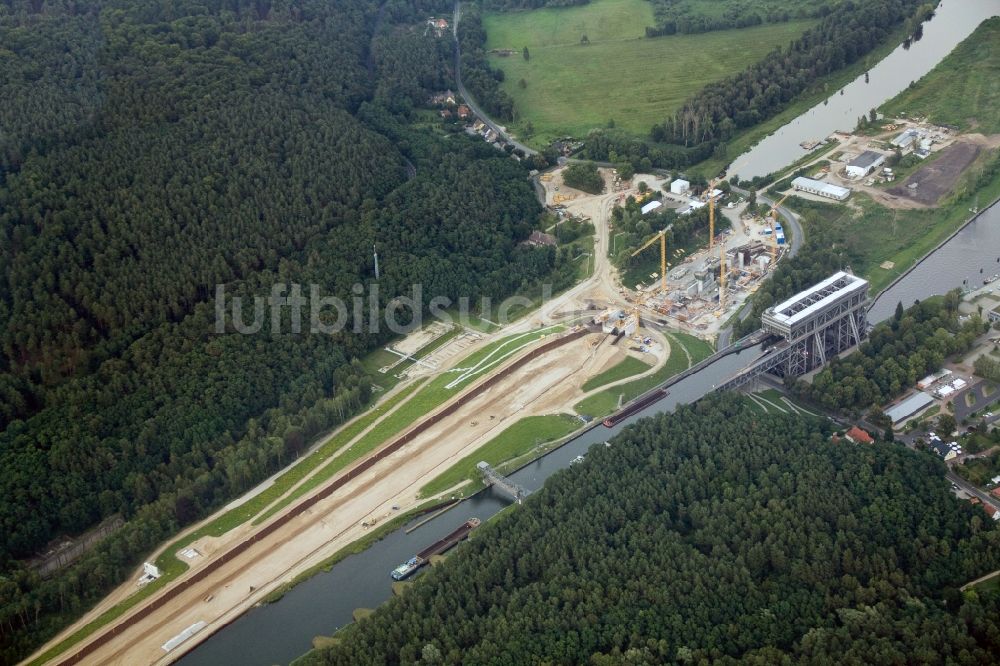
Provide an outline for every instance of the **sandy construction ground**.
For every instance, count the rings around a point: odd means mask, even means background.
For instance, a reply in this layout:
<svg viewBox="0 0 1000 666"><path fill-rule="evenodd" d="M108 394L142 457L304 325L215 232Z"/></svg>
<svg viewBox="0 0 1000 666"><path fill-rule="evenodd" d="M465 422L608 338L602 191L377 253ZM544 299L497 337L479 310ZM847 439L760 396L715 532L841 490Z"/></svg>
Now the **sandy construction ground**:
<svg viewBox="0 0 1000 666"><path fill-rule="evenodd" d="M594 345L600 334L591 334L535 359L318 504L295 518L174 599L161 609L111 639L85 659L85 663L134 664L169 663L248 609L273 590L365 534L362 522L385 519L415 506L419 488L520 419L528 416L567 412L585 395L580 386L589 378L621 361L626 352L622 346ZM496 339L560 321L566 323L587 318L584 309L593 304L623 303L607 254L609 213L623 192L611 192L610 170L602 170L610 193L595 196L559 188L574 197L565 203L570 213L590 217L595 224L594 275L543 305L538 311L489 336L467 331L428 355L428 366L444 368ZM208 537L191 544L202 556L187 561L191 570L169 586L174 586L261 528L248 522L218 538ZM134 580L122 585L93 610L39 650L48 648L135 591ZM208 626L167 654L160 646L188 627L202 621ZM428 343L429 331L424 338L405 341L405 350ZM552 183L546 184L550 198L562 181L559 173ZM661 349L669 353L669 345L660 333L648 332L659 340ZM649 373L657 371L667 359L663 353ZM427 367L412 366L411 374L426 374ZM82 647L83 642L61 656L66 659ZM91 638L99 637L111 628L106 625ZM266 482L250 493L262 490Z"/></svg>
<svg viewBox="0 0 1000 666"><path fill-rule="evenodd" d="M87 657L87 663L118 664L168 663L179 656L299 572L323 560L364 534L363 520L390 518L395 504L402 512L416 505L419 487L523 417L569 410L583 393L580 387L586 379L619 361L625 352L609 345L592 346L598 333L574 341L532 361L351 482L221 568L209 578L193 585L155 614L138 622ZM205 565L213 555L227 550L257 528L247 523L220 538L204 538L193 545L204 555L191 563L193 571ZM186 628L203 620L207 627L168 654L160 646Z"/></svg>

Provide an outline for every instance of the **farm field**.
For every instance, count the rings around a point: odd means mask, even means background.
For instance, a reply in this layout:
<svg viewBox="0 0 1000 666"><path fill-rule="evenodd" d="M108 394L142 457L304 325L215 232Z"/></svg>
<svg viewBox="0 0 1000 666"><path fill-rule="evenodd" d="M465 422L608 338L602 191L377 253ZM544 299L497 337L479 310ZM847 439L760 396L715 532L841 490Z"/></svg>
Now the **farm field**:
<svg viewBox="0 0 1000 666"><path fill-rule="evenodd" d="M813 21L798 21L743 29L645 39L643 29L653 21L650 5L642 0L599 0L587 6L526 12L486 14L484 21L488 36L487 49L514 49L517 54L506 57L491 55L491 63L505 71L504 89L513 97L520 119L512 127L527 142L539 145L562 135L584 136L591 128L606 126L612 119L616 126L641 136L705 84L743 70L749 62L760 59L775 47L784 46L811 25ZM531 59L524 61L520 51L527 45ZM580 45L581 35L588 35L589 45Z"/></svg>

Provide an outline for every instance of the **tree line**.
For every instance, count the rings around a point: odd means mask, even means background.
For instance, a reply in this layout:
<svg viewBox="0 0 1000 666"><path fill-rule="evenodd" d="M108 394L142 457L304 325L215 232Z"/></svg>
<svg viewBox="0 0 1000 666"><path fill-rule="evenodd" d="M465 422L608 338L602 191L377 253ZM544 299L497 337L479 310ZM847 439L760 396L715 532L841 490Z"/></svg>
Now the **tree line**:
<svg viewBox="0 0 1000 666"><path fill-rule="evenodd" d="M649 142L617 130L594 130L587 138L586 155L592 159L605 161L612 150L634 164L647 158L653 166L672 168L687 166L712 157L726 157L726 142L740 132L774 116L786 108L799 95L808 90L824 77L856 62L886 41L893 30L903 26L914 34L920 31L921 22L932 14L932 7L919 0L876 0L864 3L849 0L834 5L819 23L783 49L777 49L738 74L707 85L687 100L671 115L651 128Z"/></svg>
<svg viewBox="0 0 1000 666"><path fill-rule="evenodd" d="M981 510L954 499L943 476L943 464L932 456L882 442L866 447L830 443L830 421L788 414L761 415L736 395L717 395L635 423L604 446L592 447L585 462L560 472L505 519L484 525L440 566L431 569L401 596L391 599L368 618L341 630L335 646L308 654L296 664L509 663L649 664L670 663L993 663L1000 644L1000 594L993 590L961 595L958 586L1000 565L999 532Z"/></svg>
<svg viewBox="0 0 1000 666"><path fill-rule="evenodd" d="M515 120L516 109L512 98L500 87L506 76L502 68L493 68L490 64L488 55L485 49L487 35L482 23L481 16L475 5L465 4L462 10L462 17L458 29L458 38L461 51L461 60L460 64L463 83L473 98L492 117L505 121Z"/></svg>
<svg viewBox="0 0 1000 666"><path fill-rule="evenodd" d="M750 27L768 23L786 22L790 20L820 17L830 14L832 2L811 3L782 0L775 2L754 2L734 1L718 3L723 9L707 12L697 5L681 0L652 0L655 20L655 25L646 27L645 31L647 38L666 35L700 33L711 31Z"/></svg>
<svg viewBox="0 0 1000 666"><path fill-rule="evenodd" d="M740 130L753 126L781 111L795 96L809 88L817 80L855 62L885 41L891 31L920 9L921 0L876 0L872 2L856 3L850 0L836 6L816 27L810 29L784 49L776 50L739 74L708 85L687 101L669 118L652 129L651 136L656 141L689 146L705 143L722 144Z"/></svg>

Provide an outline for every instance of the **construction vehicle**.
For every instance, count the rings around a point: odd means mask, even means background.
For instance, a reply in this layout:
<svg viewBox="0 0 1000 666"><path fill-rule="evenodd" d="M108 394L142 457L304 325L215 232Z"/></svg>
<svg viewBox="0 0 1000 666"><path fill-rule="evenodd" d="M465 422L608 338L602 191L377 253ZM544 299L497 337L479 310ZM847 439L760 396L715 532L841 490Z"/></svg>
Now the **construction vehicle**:
<svg viewBox="0 0 1000 666"><path fill-rule="evenodd" d="M783 196L780 200L773 204L768 215L772 229L770 236L770 243L772 267L777 258L778 250L778 240L776 231L774 225L778 218L778 210L783 203L791 196L791 191Z"/></svg>

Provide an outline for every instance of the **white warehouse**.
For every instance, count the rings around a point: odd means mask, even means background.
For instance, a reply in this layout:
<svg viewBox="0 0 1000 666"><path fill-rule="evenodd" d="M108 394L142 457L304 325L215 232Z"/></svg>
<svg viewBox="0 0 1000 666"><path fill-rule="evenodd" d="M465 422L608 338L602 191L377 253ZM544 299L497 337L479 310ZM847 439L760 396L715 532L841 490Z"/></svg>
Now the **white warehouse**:
<svg viewBox="0 0 1000 666"><path fill-rule="evenodd" d="M843 201L847 199L851 193L850 189L804 177L797 177L792 181L792 185L795 190L805 192L839 201Z"/></svg>
<svg viewBox="0 0 1000 666"><path fill-rule="evenodd" d="M847 164L846 171L849 177L857 179L865 177L885 162L887 155L876 151L866 150Z"/></svg>
<svg viewBox="0 0 1000 666"><path fill-rule="evenodd" d="M690 182L679 178L670 183L670 192L673 194L677 194L682 195L687 193L690 189Z"/></svg>

